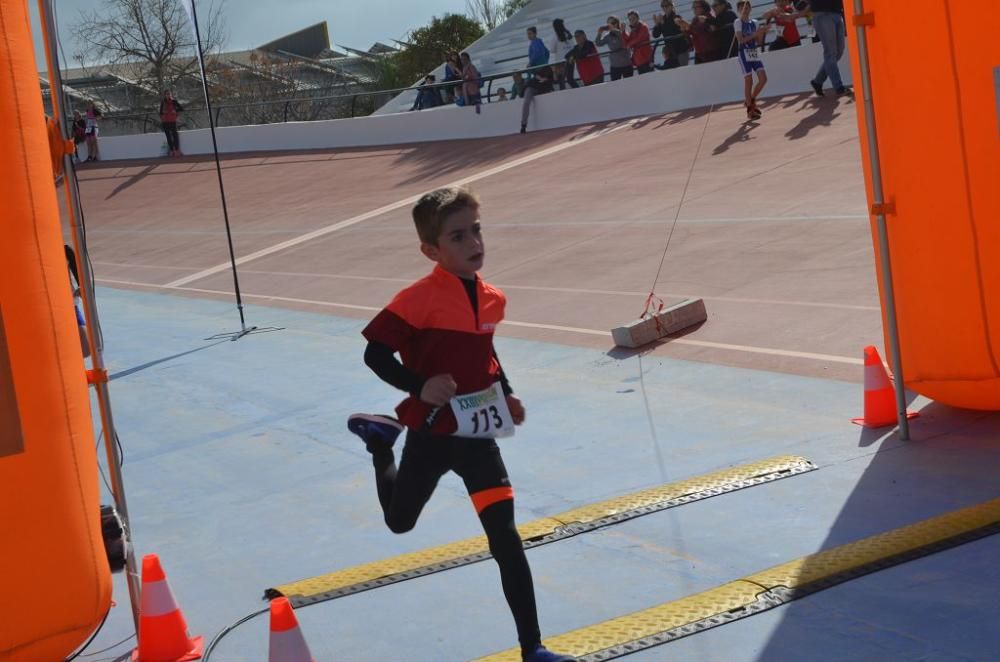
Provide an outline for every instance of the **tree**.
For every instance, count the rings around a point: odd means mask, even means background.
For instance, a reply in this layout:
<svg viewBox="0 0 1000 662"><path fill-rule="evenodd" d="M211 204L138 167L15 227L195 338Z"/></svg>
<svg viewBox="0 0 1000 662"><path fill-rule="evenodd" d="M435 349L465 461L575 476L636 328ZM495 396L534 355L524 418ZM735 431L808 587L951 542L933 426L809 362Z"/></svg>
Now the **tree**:
<svg viewBox="0 0 1000 662"><path fill-rule="evenodd" d="M503 0L466 0L467 14L483 26L487 31L491 31L505 20L505 8L506 2Z"/></svg>
<svg viewBox="0 0 1000 662"><path fill-rule="evenodd" d="M94 63L116 65L116 71L135 85L157 96L164 90L175 86L179 78L198 74L198 65L195 56L194 37L187 13L179 0L103 0L101 9L88 12L81 12L79 20L73 25L73 30L88 47L86 51L74 55L83 67ZM220 51L225 39L222 15L223 0L208 5L208 11L198 15L203 52L207 54Z"/></svg>
<svg viewBox="0 0 1000 662"><path fill-rule="evenodd" d="M467 14L483 26L487 31L491 31L513 15L517 11L528 4L531 0L466 0Z"/></svg>
<svg viewBox="0 0 1000 662"><path fill-rule="evenodd" d="M411 84L417 82L427 73L442 64L445 52L462 50L485 34L483 26L467 16L455 14L447 14L440 18L434 17L429 25L412 31L409 35L404 47L399 53L392 56L399 80Z"/></svg>
<svg viewBox="0 0 1000 662"><path fill-rule="evenodd" d="M506 0L503 7L504 19L508 19L515 13L529 4L531 0Z"/></svg>

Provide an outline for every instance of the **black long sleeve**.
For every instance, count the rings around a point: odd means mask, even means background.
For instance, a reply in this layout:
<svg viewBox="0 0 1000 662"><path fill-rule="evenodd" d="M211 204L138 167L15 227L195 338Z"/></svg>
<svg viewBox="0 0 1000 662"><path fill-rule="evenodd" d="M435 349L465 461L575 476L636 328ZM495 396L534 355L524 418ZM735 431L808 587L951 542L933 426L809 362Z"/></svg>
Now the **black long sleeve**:
<svg viewBox="0 0 1000 662"><path fill-rule="evenodd" d="M379 378L398 389L409 393L415 397L419 397L425 382L424 378L407 368L396 358L395 353L389 346L378 342L369 342L366 348L364 356L365 363Z"/></svg>
<svg viewBox="0 0 1000 662"><path fill-rule="evenodd" d="M500 362L497 354L495 348L493 350L493 356L499 367L499 374L502 390L505 396L513 395L513 390Z"/></svg>

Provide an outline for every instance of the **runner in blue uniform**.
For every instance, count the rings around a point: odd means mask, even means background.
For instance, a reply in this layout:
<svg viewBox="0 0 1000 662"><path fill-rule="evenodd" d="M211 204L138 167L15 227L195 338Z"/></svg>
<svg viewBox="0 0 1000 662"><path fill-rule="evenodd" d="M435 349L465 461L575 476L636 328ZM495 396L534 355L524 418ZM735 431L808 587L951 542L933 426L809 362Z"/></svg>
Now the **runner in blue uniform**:
<svg viewBox="0 0 1000 662"><path fill-rule="evenodd" d="M758 25L757 21L750 19L751 2L747 0L741 0L737 5L739 16L734 23L735 37L739 45L738 62L744 76L745 102L748 119L757 119L762 115L755 101L768 81L764 65L760 58L760 47L763 43L763 37L767 30L767 25ZM753 83L753 74L756 70L758 81L755 87Z"/></svg>

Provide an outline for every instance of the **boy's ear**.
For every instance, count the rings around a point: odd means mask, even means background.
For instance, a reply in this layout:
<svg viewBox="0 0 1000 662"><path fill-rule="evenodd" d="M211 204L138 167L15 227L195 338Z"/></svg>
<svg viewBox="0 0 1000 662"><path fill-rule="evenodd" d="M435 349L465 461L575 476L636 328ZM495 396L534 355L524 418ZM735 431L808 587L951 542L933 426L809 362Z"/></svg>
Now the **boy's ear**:
<svg viewBox="0 0 1000 662"><path fill-rule="evenodd" d="M437 246L423 242L421 242L420 247L421 252L429 259L436 262L439 258L439 249Z"/></svg>

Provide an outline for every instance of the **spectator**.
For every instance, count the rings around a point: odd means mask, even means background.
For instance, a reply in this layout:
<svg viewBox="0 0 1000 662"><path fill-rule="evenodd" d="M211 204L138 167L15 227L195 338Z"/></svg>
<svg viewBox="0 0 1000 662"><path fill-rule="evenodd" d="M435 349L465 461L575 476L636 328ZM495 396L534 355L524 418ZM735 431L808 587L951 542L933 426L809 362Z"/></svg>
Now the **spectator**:
<svg viewBox="0 0 1000 662"><path fill-rule="evenodd" d="M86 141L86 123L81 114L78 110L75 110L72 126L72 131L75 149L74 152L74 158L79 161L78 145Z"/></svg>
<svg viewBox="0 0 1000 662"><path fill-rule="evenodd" d="M548 49L550 54L555 81L558 83L560 90L564 90L567 81L571 87L579 87L574 79L573 65L565 60L568 53L574 45L573 36L565 27L563 20L557 18L553 22L554 37L551 41Z"/></svg>
<svg viewBox="0 0 1000 662"><path fill-rule="evenodd" d="M88 154L87 161L97 161L99 157L98 144L98 139L99 131L98 122L102 115L101 111L95 105L93 101L88 101L85 113L85 140L88 150Z"/></svg>
<svg viewBox="0 0 1000 662"><path fill-rule="evenodd" d="M756 101L767 82L767 77L763 63L760 58L759 46L763 44L763 38L767 31L767 25L758 25L757 21L750 19L751 5L750 0L740 0L737 4L740 13L734 24L735 34L735 39L738 44L738 59L744 78L744 84L745 102L748 119L759 119L761 114ZM755 87L753 84L753 72L757 73L758 81Z"/></svg>
<svg viewBox="0 0 1000 662"><path fill-rule="evenodd" d="M537 28L531 27L526 30L529 41L528 66L531 67L543 65L549 63L550 53L541 39L537 37Z"/></svg>
<svg viewBox="0 0 1000 662"><path fill-rule="evenodd" d="M775 8L766 13L764 17L775 24L778 31L778 35L769 47L769 51L780 50L801 45L801 39L796 22L803 14L795 11L793 5L787 0L774 0Z"/></svg>
<svg viewBox="0 0 1000 662"><path fill-rule="evenodd" d="M435 87L436 81L436 77L432 74L428 74L418 88L415 101L410 111L422 110L443 105L443 101L441 97L439 88Z"/></svg>
<svg viewBox="0 0 1000 662"><path fill-rule="evenodd" d="M621 78L632 77L633 73L631 58L625 44L620 20L615 16L608 16L607 24L600 27L597 34L596 45L601 46L607 45L609 49L610 75L612 82Z"/></svg>
<svg viewBox="0 0 1000 662"><path fill-rule="evenodd" d="M716 29L716 20L711 14L710 7L707 0L695 0L692 4L693 17L690 23L681 20L680 24L685 33L691 38L695 55L695 63L699 64L720 59L716 40L713 33Z"/></svg>
<svg viewBox="0 0 1000 662"><path fill-rule="evenodd" d="M663 63L655 66L656 70L666 70L679 67L679 62L675 53L671 50L669 45L664 45L661 50L661 52L663 59Z"/></svg>
<svg viewBox="0 0 1000 662"><path fill-rule="evenodd" d="M168 148L168 156L172 157L181 156L179 134L177 128L177 124L179 113L183 111L183 107L173 96L171 90L165 90L159 108L159 114L161 122L161 126L166 136Z"/></svg>
<svg viewBox="0 0 1000 662"><path fill-rule="evenodd" d="M458 53L454 51L445 54L445 76L443 82L446 83L454 81L460 81L462 78L462 64ZM444 101L449 104L454 102L456 97L456 93L459 89L459 86L449 86L444 88L445 97Z"/></svg>
<svg viewBox="0 0 1000 662"><path fill-rule="evenodd" d="M811 85L818 96L823 96L823 85L828 78L838 95L850 93L842 81L839 69L838 62L843 55L845 44L845 24L843 14L843 0L809 0L810 8L813 13L813 26L819 38L823 48L823 62L815 78L810 81Z"/></svg>
<svg viewBox="0 0 1000 662"><path fill-rule="evenodd" d="M467 52L462 52L460 57L463 65L462 74L463 85L462 86L462 94L460 106L475 106L477 115L480 112L481 98L480 89L481 87L480 74L477 68L472 63L471 58Z"/></svg>
<svg viewBox="0 0 1000 662"><path fill-rule="evenodd" d="M713 5L716 22L716 31L717 47L720 54L719 59L735 57L739 49L735 37L735 31L734 26L737 16L729 2L725 0L714 0Z"/></svg>
<svg viewBox="0 0 1000 662"><path fill-rule="evenodd" d="M508 99L507 92L505 88L501 87L497 89L497 96L496 101L499 102L507 101Z"/></svg>
<svg viewBox="0 0 1000 662"><path fill-rule="evenodd" d="M691 47L689 39L685 35L681 25L683 21L675 12L673 0L663 0L660 6L664 13L654 15L654 25L652 33L653 38L665 38L664 49L669 49L670 57L664 52L665 65L669 62L677 62L671 66L665 66L657 68L672 68L676 66L687 66L689 62L689 54Z"/></svg>
<svg viewBox="0 0 1000 662"><path fill-rule="evenodd" d="M597 49L594 43L587 39L586 33L582 30L576 30L574 36L576 45L568 53L567 58L574 63L584 85L587 86L603 82L604 76L604 67Z"/></svg>
<svg viewBox="0 0 1000 662"><path fill-rule="evenodd" d="M530 107L535 96L553 91L553 73L551 67L545 67L536 71L532 77L525 85L520 132L526 134L527 123L530 111Z"/></svg>
<svg viewBox="0 0 1000 662"><path fill-rule="evenodd" d="M510 94L510 99L512 100L524 96L525 82L524 75L520 72L516 72L512 74L512 84Z"/></svg>
<svg viewBox="0 0 1000 662"><path fill-rule="evenodd" d="M632 52L631 63L640 75L653 71L654 50L651 44L651 38L648 26L640 20L639 14L634 10L630 10L627 15L630 30L622 32L625 44Z"/></svg>

